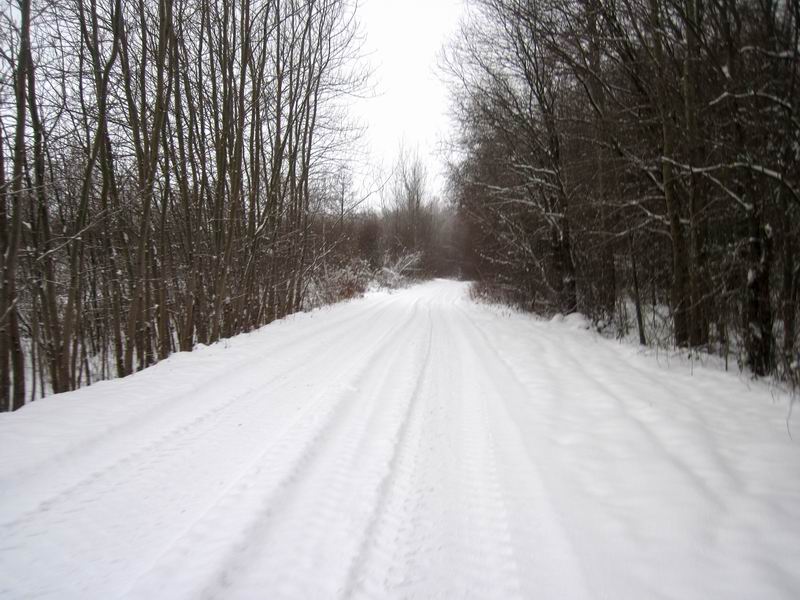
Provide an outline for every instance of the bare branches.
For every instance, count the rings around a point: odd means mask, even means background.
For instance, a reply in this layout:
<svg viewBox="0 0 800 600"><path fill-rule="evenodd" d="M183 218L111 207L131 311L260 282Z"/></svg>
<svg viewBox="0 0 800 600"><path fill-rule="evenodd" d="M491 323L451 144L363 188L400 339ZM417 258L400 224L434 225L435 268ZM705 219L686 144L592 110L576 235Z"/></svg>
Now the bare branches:
<svg viewBox="0 0 800 600"><path fill-rule="evenodd" d="M2 265L15 286L3 284L3 323L23 315L22 346L33 348L27 369L47 384L39 392L68 390L94 379L127 374L181 349L248 330L302 307L305 283L331 240L321 241L314 221L324 195L326 169L334 162L345 162L350 130L341 120L342 97L362 85L352 4L343 0L237 0L233 2L170 0L49 3L30 18L30 3L22 2L24 21L7 14L0 31L3 82L12 74L20 78L17 115L0 110L0 164L3 249L25 248ZM3 380L11 387L10 359L14 340L0 338ZM15 166L3 159L11 139L16 139ZM12 384L24 385L23 369Z"/></svg>
<svg viewBox="0 0 800 600"><path fill-rule="evenodd" d="M456 143L463 158L451 175L464 216L473 224L473 242L479 249L474 270L504 288L515 287L527 305L562 312L570 309L569 284L576 280L578 305L601 325L614 321L622 332L631 325L623 319L629 299L635 306L640 339L650 339L641 310L668 306L676 345L728 352L733 344L743 349L740 361L758 375L775 372L785 375L798 349L795 258L800 242L800 151L800 92L800 16L796 2L782 5L688 0L548 0L533 3L514 0L474 0L472 14L444 60L461 129Z"/></svg>

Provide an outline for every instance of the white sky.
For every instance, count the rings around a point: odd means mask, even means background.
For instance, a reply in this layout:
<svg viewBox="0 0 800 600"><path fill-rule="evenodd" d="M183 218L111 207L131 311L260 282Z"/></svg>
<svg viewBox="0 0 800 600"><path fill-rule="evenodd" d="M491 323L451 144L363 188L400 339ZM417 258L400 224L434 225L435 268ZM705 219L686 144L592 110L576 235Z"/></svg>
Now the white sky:
<svg viewBox="0 0 800 600"><path fill-rule="evenodd" d="M358 19L365 39L363 51L373 67L374 97L358 100L354 108L355 114L367 128L363 141L373 166L382 166L385 174L390 173L402 143L411 152L417 150L427 167L430 193L441 195L444 184L444 165L439 152L440 142L448 137L448 99L446 87L437 74L437 65L442 47L456 30L463 10L463 0L359 0Z"/></svg>

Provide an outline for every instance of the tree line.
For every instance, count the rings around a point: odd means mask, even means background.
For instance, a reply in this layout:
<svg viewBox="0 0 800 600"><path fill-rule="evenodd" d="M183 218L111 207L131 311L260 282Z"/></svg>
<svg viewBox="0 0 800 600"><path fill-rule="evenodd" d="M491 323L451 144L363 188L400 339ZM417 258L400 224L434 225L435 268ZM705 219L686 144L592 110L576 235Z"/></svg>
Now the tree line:
<svg viewBox="0 0 800 600"><path fill-rule="evenodd" d="M451 86L458 129L451 180L471 245L468 260L473 274L489 288L531 309L547 312L584 312L598 323L626 324L628 313L643 345L655 334L649 318L664 317L675 346L735 355L755 373L798 378L798 287L800 283L800 59L800 2L793 0L469 0L469 16L443 61Z"/></svg>
<svg viewBox="0 0 800 600"><path fill-rule="evenodd" d="M327 220L320 220L320 226L329 228L329 233L336 241L322 270L325 274L313 282L323 288L323 302L332 302L356 296L373 284L391 288L434 277L457 277L463 273L462 257L465 243L463 224L453 206L432 192L427 167L417 152L401 146L390 174L383 181L377 193L380 201L363 202L364 198L352 197L354 192L349 182L350 176L346 169L337 178L336 193L330 204L335 208ZM330 218L334 212L337 219Z"/></svg>
<svg viewBox="0 0 800 600"><path fill-rule="evenodd" d="M365 75L354 60L359 47L352 3L345 0L55 0L37 3L23 0L6 6L0 31L0 356L0 410L13 410L46 392L68 391L98 379L127 375L175 352L247 331L299 309L313 273L336 241L321 235L319 221L325 213L329 182L352 137L343 99L362 84Z"/></svg>

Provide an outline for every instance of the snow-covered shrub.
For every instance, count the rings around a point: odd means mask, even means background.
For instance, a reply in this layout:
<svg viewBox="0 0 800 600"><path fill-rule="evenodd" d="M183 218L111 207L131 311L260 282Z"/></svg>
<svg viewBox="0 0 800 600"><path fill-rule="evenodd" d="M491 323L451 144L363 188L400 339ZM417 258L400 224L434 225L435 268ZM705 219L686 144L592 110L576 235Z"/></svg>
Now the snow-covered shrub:
<svg viewBox="0 0 800 600"><path fill-rule="evenodd" d="M419 268L422 258L422 252L404 253L395 259L386 258L383 265L378 271L375 276L375 281L378 286L391 289L395 289L406 286L414 277Z"/></svg>
<svg viewBox="0 0 800 600"><path fill-rule="evenodd" d="M509 306L521 310L531 310L530 303L526 302L519 290L516 286L503 284L495 281L480 280L472 283L469 290L470 298L475 301Z"/></svg>
<svg viewBox="0 0 800 600"><path fill-rule="evenodd" d="M592 328L592 323L585 315L576 312L566 315L558 313L551 318L551 322L557 322L566 325L568 328L576 330L588 330Z"/></svg>
<svg viewBox="0 0 800 600"><path fill-rule="evenodd" d="M309 285L306 294L305 308L309 309L362 296L366 292L373 277L373 272L367 261L360 259L353 259L338 267L321 270L312 280Z"/></svg>

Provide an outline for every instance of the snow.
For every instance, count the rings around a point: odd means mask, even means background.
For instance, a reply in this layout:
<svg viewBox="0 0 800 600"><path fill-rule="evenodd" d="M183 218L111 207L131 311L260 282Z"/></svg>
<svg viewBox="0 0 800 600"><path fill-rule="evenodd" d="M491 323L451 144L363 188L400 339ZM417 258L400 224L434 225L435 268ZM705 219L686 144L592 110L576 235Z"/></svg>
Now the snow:
<svg viewBox="0 0 800 600"><path fill-rule="evenodd" d="M40 400L0 420L0 598L631 598L795 598L800 587L800 449L798 420L787 422L788 398L765 385L710 368L663 362L584 329L579 315L548 321L469 301L465 283L437 281L392 293L372 293L362 299L285 319L251 334L175 356L135 376Z"/></svg>

